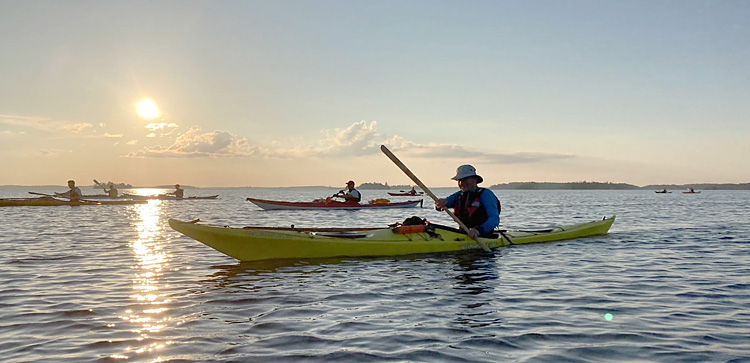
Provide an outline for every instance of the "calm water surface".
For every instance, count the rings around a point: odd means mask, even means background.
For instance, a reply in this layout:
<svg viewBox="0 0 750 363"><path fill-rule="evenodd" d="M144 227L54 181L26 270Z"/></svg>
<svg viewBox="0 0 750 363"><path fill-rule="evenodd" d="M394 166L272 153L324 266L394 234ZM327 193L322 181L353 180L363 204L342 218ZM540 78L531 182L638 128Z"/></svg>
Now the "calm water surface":
<svg viewBox="0 0 750 363"><path fill-rule="evenodd" d="M137 206L0 207L0 259L0 357L5 362L277 361L570 362L750 362L750 191L704 191L700 194L656 194L651 191L496 191L503 203L502 224L509 229L588 221L616 214L617 219L609 235L554 243L503 248L490 255L469 252L386 258L359 258L241 263L168 228L167 218L201 219L207 224L239 226L383 226L416 214L438 223L453 224L447 216L430 208L369 211L263 211L243 199L250 197L303 201L326 196L337 190L322 188L278 189L187 189L189 195L220 194L220 200L190 201L157 201ZM1 197L27 197L27 189L0 187ZM367 200L387 196L383 191L363 191ZM441 189L437 193L444 196L456 189Z"/></svg>

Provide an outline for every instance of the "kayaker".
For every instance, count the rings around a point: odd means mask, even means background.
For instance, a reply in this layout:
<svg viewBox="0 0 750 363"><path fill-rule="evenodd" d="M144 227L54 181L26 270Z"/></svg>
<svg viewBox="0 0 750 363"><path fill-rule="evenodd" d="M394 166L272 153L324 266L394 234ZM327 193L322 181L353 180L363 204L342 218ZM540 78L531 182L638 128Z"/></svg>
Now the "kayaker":
<svg viewBox="0 0 750 363"><path fill-rule="evenodd" d="M488 189L476 186L483 181L482 177L476 174L476 169L470 165L462 165L457 168L457 174L452 179L457 180L460 191L453 194L446 198L438 199L435 204L436 208L441 211L447 208L454 208L454 213L469 229L468 234L471 238L475 238L479 236L488 236L499 225L499 208L500 202L492 191Z"/></svg>
<svg viewBox="0 0 750 363"><path fill-rule="evenodd" d="M112 183L110 183L109 186L109 190L106 190L105 188L104 192L108 194L110 198L117 198L118 196L118 191Z"/></svg>
<svg viewBox="0 0 750 363"><path fill-rule="evenodd" d="M416 191L414 186L412 186L409 192L410 195L416 195Z"/></svg>
<svg viewBox="0 0 750 363"><path fill-rule="evenodd" d="M68 198L72 201L78 201L82 196L82 194L81 189L75 186L75 181L70 179L67 183L70 190L64 193L56 194L62 197Z"/></svg>
<svg viewBox="0 0 750 363"><path fill-rule="evenodd" d="M342 190L337 193L332 197L337 197L344 198L345 202L354 203L359 203L362 197L360 192L354 188L355 184L351 179L347 184L346 190Z"/></svg>
<svg viewBox="0 0 750 363"><path fill-rule="evenodd" d="M176 191L167 193L167 194L176 195L174 196L178 199L183 199L184 194L184 190L180 188L180 186L179 184L175 184L175 190Z"/></svg>

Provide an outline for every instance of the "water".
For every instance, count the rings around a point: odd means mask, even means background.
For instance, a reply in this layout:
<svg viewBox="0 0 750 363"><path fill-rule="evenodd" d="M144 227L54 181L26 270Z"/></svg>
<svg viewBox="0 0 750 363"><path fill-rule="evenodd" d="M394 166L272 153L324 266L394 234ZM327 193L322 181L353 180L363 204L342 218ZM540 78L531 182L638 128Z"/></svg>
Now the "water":
<svg viewBox="0 0 750 363"><path fill-rule="evenodd" d="M490 255L469 252L385 258L359 258L241 263L168 228L167 218L202 219L204 223L237 226L382 226L416 214L438 223L453 224L447 216L431 208L369 211L262 211L243 199L247 197L293 200L309 200L333 194L334 189L187 189L188 195L220 195L220 200L190 201L158 201L136 206L0 207L2 256L0 267L0 356L4 362L58 362L243 361L588 362L750 362L750 191L705 191L696 195L656 194L651 191L497 191L503 203L502 223L506 227L542 227L549 224L582 222L616 214L617 219L608 236L545 244L507 247ZM3 187L0 197L24 197L27 189ZM364 191L366 200L387 196L381 191ZM437 194L446 195L455 189L440 189Z"/></svg>

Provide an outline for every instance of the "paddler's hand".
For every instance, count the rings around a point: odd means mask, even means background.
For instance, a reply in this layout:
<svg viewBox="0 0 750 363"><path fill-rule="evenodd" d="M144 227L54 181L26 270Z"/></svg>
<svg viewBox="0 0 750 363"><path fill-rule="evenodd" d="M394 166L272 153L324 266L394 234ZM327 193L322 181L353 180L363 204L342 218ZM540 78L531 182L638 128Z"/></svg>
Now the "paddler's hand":
<svg viewBox="0 0 750 363"><path fill-rule="evenodd" d="M441 199L436 200L435 205L435 209L439 211L441 211L445 210L445 207L447 203L447 200L443 198L439 198Z"/></svg>
<svg viewBox="0 0 750 363"><path fill-rule="evenodd" d="M478 230L474 228L470 228L467 234L470 238L475 239L479 236L479 232Z"/></svg>

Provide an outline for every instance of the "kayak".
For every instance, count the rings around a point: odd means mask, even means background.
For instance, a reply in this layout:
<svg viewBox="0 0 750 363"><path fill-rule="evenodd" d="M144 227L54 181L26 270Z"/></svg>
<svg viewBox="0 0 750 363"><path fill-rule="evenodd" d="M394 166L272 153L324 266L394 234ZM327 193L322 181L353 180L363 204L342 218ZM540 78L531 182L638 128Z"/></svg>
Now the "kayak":
<svg viewBox="0 0 750 363"><path fill-rule="evenodd" d="M83 200L77 201L63 200L47 197L43 197L41 198L16 198L0 199L0 207L13 206L71 206L94 205L127 205L148 203L147 201L133 200L100 201L93 201Z"/></svg>
<svg viewBox="0 0 750 363"><path fill-rule="evenodd" d="M140 200L192 200L213 199L217 199L219 195L205 196L193 196L181 198L178 198L173 195L156 195L144 196L128 194L124 194L123 197Z"/></svg>
<svg viewBox="0 0 750 363"><path fill-rule="evenodd" d="M98 194L94 195L83 195L82 198L89 199L121 199L130 198L126 195L123 195L115 197L110 197L109 195L105 194Z"/></svg>
<svg viewBox="0 0 750 363"><path fill-rule="evenodd" d="M389 195L394 196L417 196L425 194L422 192L418 192L414 194L407 192L400 193L396 192L388 192Z"/></svg>
<svg viewBox="0 0 750 363"><path fill-rule="evenodd" d="M669 191L655 191L655 193L665 194L668 193L673 193Z"/></svg>
<svg viewBox="0 0 750 363"><path fill-rule="evenodd" d="M681 193L686 194L698 194L702 192L698 191L684 191Z"/></svg>
<svg viewBox="0 0 750 363"><path fill-rule="evenodd" d="M478 244L454 228L432 224L386 228L317 228L249 227L239 228L219 227L197 224L198 220L187 222L169 219L168 223L175 230L233 258L243 261L251 261L273 259L298 259L342 257L391 256L479 249ZM615 216L591 222L561 226L553 226L541 229L505 231L496 238L478 238L490 248L496 248L513 245L558 241L607 234L615 218Z"/></svg>
<svg viewBox="0 0 750 363"><path fill-rule="evenodd" d="M422 199L418 200L392 203L379 201L375 203L362 204L354 202L343 202L331 200L326 200L310 202L296 202L276 201L251 198L246 199L264 210L319 210L323 209L340 210L374 209L395 208L411 208L423 203Z"/></svg>

